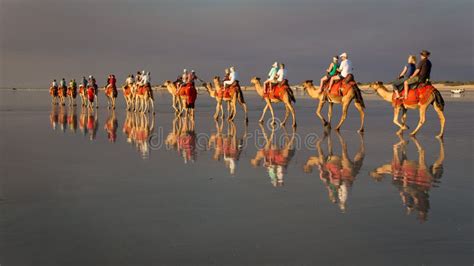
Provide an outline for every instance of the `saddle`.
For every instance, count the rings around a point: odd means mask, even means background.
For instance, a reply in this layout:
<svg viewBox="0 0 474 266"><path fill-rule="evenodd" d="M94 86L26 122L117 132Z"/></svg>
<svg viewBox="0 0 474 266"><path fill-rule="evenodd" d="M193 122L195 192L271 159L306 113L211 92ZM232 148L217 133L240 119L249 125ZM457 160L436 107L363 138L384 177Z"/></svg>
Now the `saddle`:
<svg viewBox="0 0 474 266"><path fill-rule="evenodd" d="M186 96L187 98L186 100L187 104L191 104L194 103L197 97L197 91L193 82L183 85L181 88L176 94L176 95L181 96Z"/></svg>
<svg viewBox="0 0 474 266"><path fill-rule="evenodd" d="M392 105L395 106L399 106L404 104L408 105L412 105L420 103L425 104L431 94L435 89L430 83L419 83L415 88L411 89L409 89L407 99L401 98L396 99L395 93L393 94L392 99Z"/></svg>
<svg viewBox="0 0 474 266"><path fill-rule="evenodd" d="M265 92L264 94L264 98L275 99L281 100L287 89L289 89L288 80L286 79L281 82L276 84L272 84L270 85L270 89Z"/></svg>
<svg viewBox="0 0 474 266"><path fill-rule="evenodd" d="M50 87L50 91L49 89L50 95L55 97L58 96L58 91L57 87Z"/></svg>
<svg viewBox="0 0 474 266"><path fill-rule="evenodd" d="M236 81L233 83L228 87L222 90L219 90L217 94L218 97L221 98L231 98L235 93L238 89L240 89L239 81Z"/></svg>
<svg viewBox="0 0 474 266"><path fill-rule="evenodd" d="M346 95L352 88L356 83L352 74L349 74L345 79L341 80L339 80L335 83L334 83L330 89L328 89L329 83L328 81L323 84L323 90L326 96L338 97L342 97Z"/></svg>

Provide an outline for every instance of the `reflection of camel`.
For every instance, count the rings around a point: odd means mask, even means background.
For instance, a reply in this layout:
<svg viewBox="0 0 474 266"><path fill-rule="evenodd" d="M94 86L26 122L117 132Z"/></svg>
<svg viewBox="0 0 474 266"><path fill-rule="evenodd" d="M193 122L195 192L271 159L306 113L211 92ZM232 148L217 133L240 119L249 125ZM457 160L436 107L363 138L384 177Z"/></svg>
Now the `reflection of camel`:
<svg viewBox="0 0 474 266"><path fill-rule="evenodd" d="M109 84L104 89L105 94L107 99L107 103L108 109L115 109L115 104L118 93L117 89L115 85Z"/></svg>
<svg viewBox="0 0 474 266"><path fill-rule="evenodd" d="M104 130L105 129L107 133L107 137L110 142L115 142L117 137L117 134L116 134L118 126L118 122L116 117L115 110L110 110L112 111L109 111L108 117L104 126Z"/></svg>
<svg viewBox="0 0 474 266"><path fill-rule="evenodd" d="M55 87L51 86L49 90L49 93L51 97L51 104L53 105L57 105L58 103L59 91L57 87Z"/></svg>
<svg viewBox="0 0 474 266"><path fill-rule="evenodd" d="M67 116L67 122L69 126L70 131L74 133L76 133L77 127L77 115L76 108L77 107L74 106L70 107Z"/></svg>
<svg viewBox="0 0 474 266"><path fill-rule="evenodd" d="M235 174L236 167L242 150L247 133L247 126L245 126L244 132L242 136L237 140L237 131L235 123L232 121L228 121L227 128L227 134L222 134L222 130L224 122L222 121L220 125L216 120L215 125L216 129L216 133L211 134L208 144L208 148L213 148L214 152L213 159L219 162L222 158L231 175Z"/></svg>
<svg viewBox="0 0 474 266"><path fill-rule="evenodd" d="M364 109L365 107L363 99L360 93L358 88L354 87L348 91L346 95L340 96L328 95L329 101L328 117L328 121L325 120L321 113L323 107L326 102L324 99L324 93L321 92L319 88L315 88L311 80L303 82L303 87L307 92L310 97L315 99L319 99L319 103L316 111L316 115L320 118L324 126L330 126L331 121L333 104L342 104L342 115L338 124L335 130L339 130L345 120L347 116L347 112L351 102L355 99L354 105L358 111L360 115L361 122L360 127L358 131L360 132L364 131L364 120L365 114Z"/></svg>
<svg viewBox="0 0 474 266"><path fill-rule="evenodd" d="M168 149L172 149L178 151L181 155L185 163L192 162L196 161L196 135L194 129L194 121L187 118L176 117L173 121L172 129L169 133L166 139L165 143Z"/></svg>
<svg viewBox="0 0 474 266"><path fill-rule="evenodd" d="M445 157L444 150L444 144L442 140L438 138L439 146L439 155L435 162L428 168L425 161L425 151L417 139L412 137L412 141L414 142L418 152L418 161L408 160L406 150L408 142L400 137L400 141L393 146L393 158L391 163L380 166L370 173L373 178L378 181L382 180L384 175L392 175L392 184L398 188L404 206L406 206L408 215L413 210L418 211L418 219L422 222L426 221L428 212L430 207L429 200L429 190L437 184L441 178L443 173L443 162Z"/></svg>
<svg viewBox="0 0 474 266"><path fill-rule="evenodd" d="M228 120L234 120L236 113L236 106L237 102L241 105L245 115L245 121L248 122L247 111L247 106L244 99L243 94L241 90L240 85L232 86L227 89L228 93L225 92L221 84L220 79L217 75L213 80L214 84L214 89L209 83L205 83L204 85L212 99L213 98L216 99L216 110L214 115L214 119L217 120L219 116L219 113L221 113L221 119L225 118L224 117L223 105L222 103L223 101L227 103L227 110Z"/></svg>
<svg viewBox="0 0 474 266"><path fill-rule="evenodd" d="M53 130L56 130L58 122L58 110L56 105L54 103L53 105L50 114L50 124Z"/></svg>
<svg viewBox="0 0 474 266"><path fill-rule="evenodd" d="M154 129L155 114L149 115L141 112L137 113L127 111L126 118L123 127L123 132L127 138L127 142L134 144L144 160L149 157L149 142L152 136Z"/></svg>
<svg viewBox="0 0 474 266"><path fill-rule="evenodd" d="M62 106L61 105L59 109L58 122L60 126L61 130L61 131L65 132L67 127L67 114L66 107Z"/></svg>
<svg viewBox="0 0 474 266"><path fill-rule="evenodd" d="M264 139L265 139L265 145L262 149L258 150L254 158L249 162L255 167L259 166L261 161L263 160L263 165L266 169L271 180L272 185L276 187L284 185L284 175L287 167L290 161L293 157L295 153L294 143L295 141L295 131L293 131L290 138L285 128L283 126L284 134L284 138L283 143L275 143L273 142L275 130L272 126L270 137L266 134L265 130L263 125L260 125Z"/></svg>
<svg viewBox="0 0 474 266"><path fill-rule="evenodd" d="M260 79L261 78L255 77L251 79L251 83L254 84L256 91L258 95L265 99L266 105L263 110L263 112L259 120L260 123L262 123L267 109L271 109L270 110L272 117L272 124L275 124L275 120L273 108L271 103L283 103L285 107L285 117L283 121L282 121L280 125L283 126L285 125L290 113L291 113L293 121L293 127L296 127L296 123L295 112L293 105L295 101L294 97L293 92L289 86L284 90L279 98L271 98L264 93L264 89L261 84Z"/></svg>
<svg viewBox="0 0 474 266"><path fill-rule="evenodd" d="M349 156L347 149L347 144L341 134L336 131L341 147L342 155L333 155L333 144L330 134L325 134L323 139L319 139L316 144L318 155L309 158L304 166L304 171L308 173L312 172L313 167L317 166L320 174L320 178L327 187L329 199L334 203L338 203L340 210L345 212L350 188L352 187L354 181L362 166L365 155L365 148L363 135L360 135L360 145L358 151L352 161ZM328 138L328 154L326 157L321 146L321 142L326 138Z"/></svg>
<svg viewBox="0 0 474 266"><path fill-rule="evenodd" d="M419 109L419 121L417 127L409 134L414 136L420 129L425 122L426 110L432 103L440 121L441 128L439 133L436 137L443 137L444 131L445 122L444 111L444 101L440 93L437 89L434 89L428 97L423 104L420 100L417 104L403 104L394 106L394 112L393 123L400 127L400 132L409 128L405 125L407 109ZM374 89L379 96L388 102L392 102L393 96L393 91L389 91L381 82L375 82L370 85L370 88ZM398 122L400 110L402 111L402 123Z"/></svg>
<svg viewBox="0 0 474 266"><path fill-rule="evenodd" d="M88 132L87 131L87 114L88 108L85 107L87 106L83 106L81 109L81 111L79 119L79 128L83 135L86 136Z"/></svg>
<svg viewBox="0 0 474 266"><path fill-rule="evenodd" d="M87 131L89 134L90 140L94 140L96 137L99 125L99 123L98 112L92 108L88 108L87 119Z"/></svg>

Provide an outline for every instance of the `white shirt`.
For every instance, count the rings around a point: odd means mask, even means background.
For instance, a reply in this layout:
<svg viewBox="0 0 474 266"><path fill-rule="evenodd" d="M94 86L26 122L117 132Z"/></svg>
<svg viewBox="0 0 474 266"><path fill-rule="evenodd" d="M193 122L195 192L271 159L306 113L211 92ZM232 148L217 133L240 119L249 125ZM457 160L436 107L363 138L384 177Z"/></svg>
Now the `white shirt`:
<svg viewBox="0 0 474 266"><path fill-rule="evenodd" d="M58 87L58 83L55 81L53 81L52 84L53 87Z"/></svg>
<svg viewBox="0 0 474 266"><path fill-rule="evenodd" d="M129 76L126 80L126 83L129 85L133 84L133 79L130 77Z"/></svg>
<svg viewBox="0 0 474 266"><path fill-rule="evenodd" d="M282 68L278 70L277 74L278 78L277 80L278 82L282 82L285 78L286 80L287 74L287 70Z"/></svg>
<svg viewBox="0 0 474 266"><path fill-rule="evenodd" d="M340 75L345 78L347 75L352 74L353 69L352 64L350 60L346 59L347 60L342 61L340 65L338 70L340 71Z"/></svg>
<svg viewBox="0 0 474 266"><path fill-rule="evenodd" d="M146 75L142 76L142 84L144 85L148 83L150 83L150 79L149 75L145 74Z"/></svg>
<svg viewBox="0 0 474 266"><path fill-rule="evenodd" d="M234 72L231 72L230 75L230 79L229 84L231 84L235 82L237 79L238 81L238 74L235 70Z"/></svg>

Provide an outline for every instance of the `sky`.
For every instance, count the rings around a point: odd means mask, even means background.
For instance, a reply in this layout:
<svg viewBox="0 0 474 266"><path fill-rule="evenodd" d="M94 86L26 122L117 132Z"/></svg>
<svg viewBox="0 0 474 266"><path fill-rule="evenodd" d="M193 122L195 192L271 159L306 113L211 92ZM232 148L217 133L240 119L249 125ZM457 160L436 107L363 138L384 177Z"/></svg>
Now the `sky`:
<svg viewBox="0 0 474 266"><path fill-rule="evenodd" d="M79 79L84 75L93 74L101 85L109 73L115 74L121 83L129 73L144 69L151 72L152 83L157 84L176 78L183 68L194 69L202 79L208 80L215 75L222 75L225 67L234 66L238 69L242 84L248 84L252 76L264 77L274 61L286 63L290 84L309 79L319 80L333 56L346 51L353 64L356 80L363 82L378 80L391 81L400 73L409 54L418 54L423 48L430 51L433 65L432 80L474 80L474 1L470 0L357 0L177 0L0 0L0 87L48 87L52 79Z"/></svg>

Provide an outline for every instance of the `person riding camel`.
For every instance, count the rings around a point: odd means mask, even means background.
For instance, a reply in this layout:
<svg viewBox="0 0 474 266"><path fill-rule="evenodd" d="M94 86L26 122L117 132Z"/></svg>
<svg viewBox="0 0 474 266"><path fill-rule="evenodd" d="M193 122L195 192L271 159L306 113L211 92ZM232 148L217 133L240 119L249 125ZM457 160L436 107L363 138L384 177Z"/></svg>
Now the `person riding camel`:
<svg viewBox="0 0 474 266"><path fill-rule="evenodd" d="M65 78L62 78L60 82L60 87L65 88L66 88L67 85L66 84Z"/></svg>
<svg viewBox="0 0 474 266"><path fill-rule="evenodd" d="M404 82L404 98L407 99L408 95L408 91L410 86L413 85L415 86L421 83L424 83L430 79L431 68L432 66L431 61L427 58L430 56L430 52L426 50L423 50L420 54L421 61L420 61L413 74L405 81Z"/></svg>
<svg viewBox="0 0 474 266"><path fill-rule="evenodd" d="M352 63L348 58L347 52L343 52L339 57L341 60L340 67L339 65L338 72L340 74L335 75L331 77L329 85L327 91L331 91L330 90L332 86L336 81L345 79L350 73L351 75L353 70Z"/></svg>
<svg viewBox="0 0 474 266"><path fill-rule="evenodd" d="M52 87L55 89L58 89L58 84L55 78L52 83Z"/></svg>
<svg viewBox="0 0 474 266"><path fill-rule="evenodd" d="M126 80L125 82L127 86L132 86L134 83L134 77L133 75L129 75Z"/></svg>
<svg viewBox="0 0 474 266"><path fill-rule="evenodd" d="M87 78L86 80L85 76L83 76L82 79L81 85L85 88L87 88L87 83L88 85Z"/></svg>
<svg viewBox="0 0 474 266"><path fill-rule="evenodd" d="M409 54L407 66L406 64L403 69L399 75L397 80L395 80L392 84L397 99L400 98L400 92L403 88L403 85L406 80L408 80L415 71L416 67L416 56L414 55L410 55Z"/></svg>
<svg viewBox="0 0 474 266"><path fill-rule="evenodd" d="M338 62L339 58L338 56L334 56L332 59L332 61L326 70L326 75L321 78L320 81L320 92L322 92L324 83L329 80L338 73L337 72L337 71L339 67L339 63Z"/></svg>
<svg viewBox="0 0 474 266"><path fill-rule="evenodd" d="M268 93L268 91L272 89L272 83L275 83L277 73L279 70L278 66L278 62L274 62L271 69L268 74L268 78L264 83L264 93Z"/></svg>
<svg viewBox="0 0 474 266"><path fill-rule="evenodd" d="M177 82L178 82L177 87L177 91L179 91L180 90L182 86L186 85L188 82L189 74L187 70L188 69L183 69L183 72L181 76L181 79L178 79Z"/></svg>
<svg viewBox="0 0 474 266"><path fill-rule="evenodd" d="M199 78L196 74L194 70L193 69L189 75L188 79L188 83L189 82L193 83L194 86L194 81L196 80L200 80L198 81L203 82L203 80Z"/></svg>
<svg viewBox="0 0 474 266"><path fill-rule="evenodd" d="M225 74L224 75L223 82L226 81L230 80L230 69L228 68L227 67L224 71Z"/></svg>
<svg viewBox="0 0 474 266"><path fill-rule="evenodd" d="M73 80L70 80L69 85L70 88L75 89L77 88L77 85L75 79L71 79Z"/></svg>
<svg viewBox="0 0 474 266"><path fill-rule="evenodd" d="M234 66L230 67L230 79L226 81L223 82L224 88L225 89L233 84L237 81L238 81L238 74Z"/></svg>

